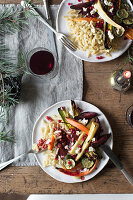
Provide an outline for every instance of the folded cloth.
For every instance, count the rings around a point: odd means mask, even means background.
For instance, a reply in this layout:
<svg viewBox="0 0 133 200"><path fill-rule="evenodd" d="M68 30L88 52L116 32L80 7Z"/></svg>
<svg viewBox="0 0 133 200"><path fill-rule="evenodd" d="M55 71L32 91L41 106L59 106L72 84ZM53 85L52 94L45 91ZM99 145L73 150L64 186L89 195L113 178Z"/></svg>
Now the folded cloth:
<svg viewBox="0 0 133 200"><path fill-rule="evenodd" d="M59 60L60 71L54 78L48 81L41 82L34 79L32 75L24 75L22 81L22 87L20 103L14 108L11 108L9 123L8 128L9 129L13 130L13 134L15 135L16 141L14 144L4 143L0 143L0 162L3 162L13 158L25 152L26 152L32 148L32 134L33 126L35 122L41 113L47 108L53 104L59 101L69 99L77 99L81 100L83 91L83 70L82 61L78 59L71 54L64 48L60 42L56 41L57 45ZM5 34L5 42L11 50L15 51L17 55L18 50L23 50L24 52L28 52L37 47L44 47L52 51L52 48L48 36L48 30L46 26L35 17L29 18L29 23L28 27L24 29L18 33L18 32L11 36ZM12 164L14 165L19 166L24 166L37 165L36 161L33 154L24 157L20 160ZM57 12L59 7L54 5L51 8L53 19L56 19ZM0 5L0 9L3 9L3 6L7 8L12 6L20 8L20 5ZM44 6L39 6L38 8L42 15L45 15ZM55 20L53 20L54 26L55 24Z"/></svg>

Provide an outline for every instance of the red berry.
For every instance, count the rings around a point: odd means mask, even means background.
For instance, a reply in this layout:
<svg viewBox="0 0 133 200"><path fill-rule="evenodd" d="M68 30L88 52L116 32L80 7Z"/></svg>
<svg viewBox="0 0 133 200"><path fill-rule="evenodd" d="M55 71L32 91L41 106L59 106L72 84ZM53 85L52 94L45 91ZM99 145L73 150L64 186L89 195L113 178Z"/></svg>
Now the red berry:
<svg viewBox="0 0 133 200"><path fill-rule="evenodd" d="M72 3L68 3L68 6L72 5Z"/></svg>

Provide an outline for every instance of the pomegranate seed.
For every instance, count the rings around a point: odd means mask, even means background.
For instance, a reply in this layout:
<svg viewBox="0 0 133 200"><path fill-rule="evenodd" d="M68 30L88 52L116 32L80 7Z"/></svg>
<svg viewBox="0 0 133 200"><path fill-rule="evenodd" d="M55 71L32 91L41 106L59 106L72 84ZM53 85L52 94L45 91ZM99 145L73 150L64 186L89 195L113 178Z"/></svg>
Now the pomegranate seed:
<svg viewBox="0 0 133 200"><path fill-rule="evenodd" d="M85 177L83 176L82 175L81 180L85 180Z"/></svg>
<svg viewBox="0 0 133 200"><path fill-rule="evenodd" d="M81 2L83 0L78 0L78 2Z"/></svg>
<svg viewBox="0 0 133 200"><path fill-rule="evenodd" d="M73 128L71 128L71 133L73 130Z"/></svg>
<svg viewBox="0 0 133 200"><path fill-rule="evenodd" d="M92 10L94 7L95 6L90 6L90 10Z"/></svg>
<svg viewBox="0 0 133 200"><path fill-rule="evenodd" d="M59 120L57 121L60 123L63 121Z"/></svg>
<svg viewBox="0 0 133 200"><path fill-rule="evenodd" d="M71 165L71 161L69 159L68 164L69 165Z"/></svg>
<svg viewBox="0 0 133 200"><path fill-rule="evenodd" d="M105 57L101 56L98 56L95 58L99 59L103 59Z"/></svg>
<svg viewBox="0 0 133 200"><path fill-rule="evenodd" d="M72 5L72 3L68 3L68 6Z"/></svg>
<svg viewBox="0 0 133 200"><path fill-rule="evenodd" d="M54 120L49 116L44 117L49 121L52 122Z"/></svg>
<svg viewBox="0 0 133 200"><path fill-rule="evenodd" d="M65 110L65 107L61 107L61 110Z"/></svg>
<svg viewBox="0 0 133 200"><path fill-rule="evenodd" d="M78 146L78 148L81 148L82 147L80 143Z"/></svg>
<svg viewBox="0 0 133 200"><path fill-rule="evenodd" d="M79 170L76 170L76 173L79 174Z"/></svg>
<svg viewBox="0 0 133 200"><path fill-rule="evenodd" d="M74 158L76 158L76 155L72 154L74 155L70 155Z"/></svg>

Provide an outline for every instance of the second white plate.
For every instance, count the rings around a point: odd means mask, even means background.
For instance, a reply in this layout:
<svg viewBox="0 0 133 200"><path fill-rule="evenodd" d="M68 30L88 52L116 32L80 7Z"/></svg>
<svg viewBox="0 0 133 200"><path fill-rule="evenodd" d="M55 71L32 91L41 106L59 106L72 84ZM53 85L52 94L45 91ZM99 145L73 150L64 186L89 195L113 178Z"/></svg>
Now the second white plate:
<svg viewBox="0 0 133 200"><path fill-rule="evenodd" d="M72 53L74 55L82 60L90 62L103 62L110 61L120 56L128 49L132 42L132 41L128 39L126 40L124 40L124 37L117 51L111 53L111 57L109 57L103 54L102 56L105 58L97 60L96 55L90 56L88 59L87 54L88 53L80 50L75 51L77 52L72 52L72 51L68 49L68 51ZM58 32L64 33L65 35L69 35L69 32L66 23L66 19L65 21L64 16L66 16L68 11L70 10L70 5L69 7L68 3L77 4L78 2L78 0L63 0L61 4L60 5L57 16L56 27ZM130 1L131 0L127 0L127 1L130 5L133 11L133 7Z"/></svg>

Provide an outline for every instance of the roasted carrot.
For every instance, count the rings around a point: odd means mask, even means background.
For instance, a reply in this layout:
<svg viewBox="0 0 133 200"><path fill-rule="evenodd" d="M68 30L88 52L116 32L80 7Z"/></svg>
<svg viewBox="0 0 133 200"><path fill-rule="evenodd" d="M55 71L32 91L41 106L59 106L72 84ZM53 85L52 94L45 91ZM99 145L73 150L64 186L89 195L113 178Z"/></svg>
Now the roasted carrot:
<svg viewBox="0 0 133 200"><path fill-rule="evenodd" d="M84 132L88 135L89 133L89 129L85 126L79 122L78 122L75 120L70 118L66 118L67 122L73 126Z"/></svg>
<svg viewBox="0 0 133 200"><path fill-rule="evenodd" d="M89 17L91 18L75 18L71 20L74 21L80 21L84 20L90 22L91 21L95 22L99 22L103 21L103 19L95 18Z"/></svg>
<svg viewBox="0 0 133 200"><path fill-rule="evenodd" d="M94 165L93 166L93 167L86 171L82 172L78 172L76 171L74 172L70 170L60 169L62 168L58 169L58 170L63 173L67 175L80 177L81 175L81 177L84 176L85 176L93 172L96 168L98 164L98 160L96 160Z"/></svg>
<svg viewBox="0 0 133 200"><path fill-rule="evenodd" d="M52 150L52 149L54 145L55 138L52 134L51 139L51 140L49 144L48 145L48 150Z"/></svg>
<svg viewBox="0 0 133 200"><path fill-rule="evenodd" d="M131 40L133 40L133 29L132 28L128 28L125 32L125 34L124 35Z"/></svg>

